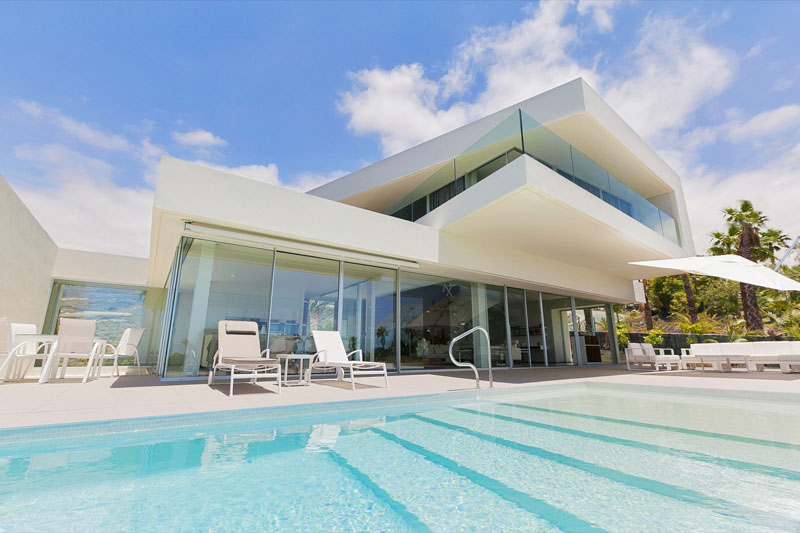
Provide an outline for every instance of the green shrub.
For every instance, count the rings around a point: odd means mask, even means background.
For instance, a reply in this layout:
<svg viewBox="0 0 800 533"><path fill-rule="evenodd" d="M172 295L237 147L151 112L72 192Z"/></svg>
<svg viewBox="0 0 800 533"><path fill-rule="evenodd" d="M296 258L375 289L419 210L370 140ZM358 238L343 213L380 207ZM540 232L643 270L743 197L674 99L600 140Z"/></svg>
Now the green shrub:
<svg viewBox="0 0 800 533"><path fill-rule="evenodd" d="M664 341L663 336L664 332L660 329L656 328L652 328L648 333L643 342L655 346L661 345Z"/></svg>

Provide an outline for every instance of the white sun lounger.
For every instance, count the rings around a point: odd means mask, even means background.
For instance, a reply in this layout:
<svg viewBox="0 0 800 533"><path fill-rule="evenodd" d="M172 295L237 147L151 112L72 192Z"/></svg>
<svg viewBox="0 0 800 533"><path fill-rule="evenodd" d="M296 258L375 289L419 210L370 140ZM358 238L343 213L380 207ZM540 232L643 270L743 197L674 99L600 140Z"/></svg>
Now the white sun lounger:
<svg viewBox="0 0 800 533"><path fill-rule="evenodd" d="M211 370L209 374L208 385L212 385L217 371L225 371L230 373L230 383L229 396L233 396L233 386L236 378L246 378L254 383L259 378L276 379L279 395L281 391L281 369L280 362L276 359L269 359L269 349L261 350L257 322L224 320L218 322L218 349L214 356Z"/></svg>
<svg viewBox="0 0 800 533"><path fill-rule="evenodd" d="M386 365L382 362L362 361L363 355L362 350L355 350L349 353L346 352L339 331L318 331L314 330L312 333L317 351L314 359L308 371L309 373L314 369L336 369L338 379L343 380L345 371L349 372L352 390L355 391L355 375L383 375L385 380L385 387L389 387ZM351 360L350 356L358 354L358 360Z"/></svg>

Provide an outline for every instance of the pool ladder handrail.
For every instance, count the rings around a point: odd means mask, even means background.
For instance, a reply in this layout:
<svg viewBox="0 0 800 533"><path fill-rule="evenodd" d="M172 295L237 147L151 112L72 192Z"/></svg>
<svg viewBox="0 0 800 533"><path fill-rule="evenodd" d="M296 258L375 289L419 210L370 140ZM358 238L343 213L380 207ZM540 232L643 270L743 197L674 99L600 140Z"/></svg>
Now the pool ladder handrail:
<svg viewBox="0 0 800 533"><path fill-rule="evenodd" d="M452 363L458 367L471 368L475 374L476 384L476 388L480 390L480 383L478 371L474 364L457 361L453 354L453 347L455 343L477 331L482 332L486 338L489 349L488 365L489 379L489 388L493 388L493 378L491 362L491 342L487 330L480 326L476 326L452 339L449 346L449 356Z"/></svg>

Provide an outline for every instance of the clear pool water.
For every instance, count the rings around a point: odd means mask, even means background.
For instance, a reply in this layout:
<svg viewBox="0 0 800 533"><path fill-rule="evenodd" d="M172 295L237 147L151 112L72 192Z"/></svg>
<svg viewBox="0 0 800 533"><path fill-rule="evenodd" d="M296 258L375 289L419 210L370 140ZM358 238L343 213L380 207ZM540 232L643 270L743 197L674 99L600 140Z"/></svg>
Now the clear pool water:
<svg viewBox="0 0 800 533"><path fill-rule="evenodd" d="M461 393L409 399L340 403L335 405L266 409L0 431L0 531L215 531L248 530L319 531L800 531L800 407L786 398L724 393L702 396L695 391L584 384L580 386L552 386L505 392Z"/></svg>

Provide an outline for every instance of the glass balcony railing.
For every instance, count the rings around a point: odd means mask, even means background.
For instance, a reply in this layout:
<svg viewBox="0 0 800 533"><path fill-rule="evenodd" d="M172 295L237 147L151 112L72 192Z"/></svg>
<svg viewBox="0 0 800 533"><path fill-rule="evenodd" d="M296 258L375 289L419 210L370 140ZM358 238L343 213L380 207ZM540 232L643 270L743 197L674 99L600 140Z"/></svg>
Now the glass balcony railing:
<svg viewBox="0 0 800 533"><path fill-rule="evenodd" d="M387 214L400 218L415 221L490 175L525 153L585 190L661 235L680 245L680 233L677 223L673 217L649 201L560 137L522 111L516 111L458 157L437 167L430 177L397 203Z"/></svg>

